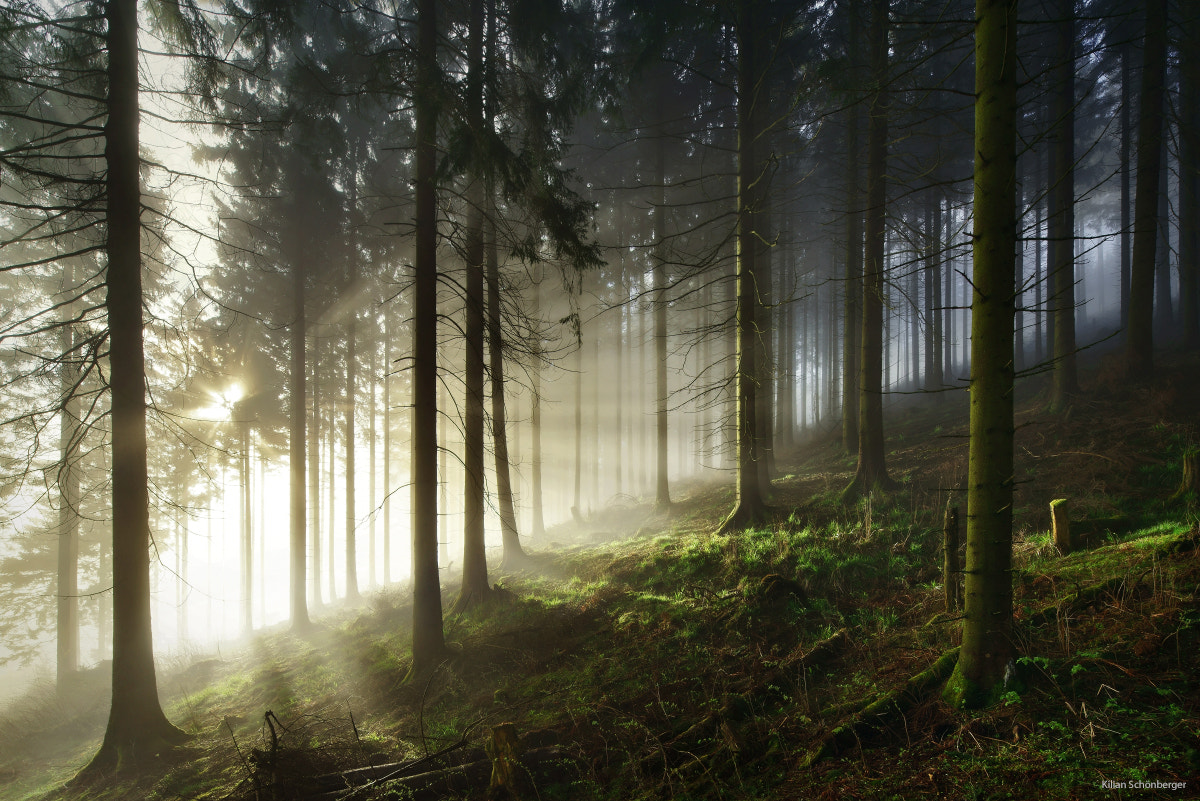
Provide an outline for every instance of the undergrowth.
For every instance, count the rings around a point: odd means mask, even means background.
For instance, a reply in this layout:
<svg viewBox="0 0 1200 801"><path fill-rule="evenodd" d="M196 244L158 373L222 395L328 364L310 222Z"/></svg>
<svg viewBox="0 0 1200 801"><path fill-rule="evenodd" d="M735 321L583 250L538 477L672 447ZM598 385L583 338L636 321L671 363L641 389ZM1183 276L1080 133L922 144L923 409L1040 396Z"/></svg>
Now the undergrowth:
<svg viewBox="0 0 1200 801"><path fill-rule="evenodd" d="M261 791L263 754L272 753L281 797L302 797L307 781L352 767L415 758L453 746L479 747L494 725L513 721L531 748L553 744L570 757L570 774L538 790L541 799L832 798L1132 798L1106 782L1187 782L1187 788L1138 787L1137 798L1183 798L1200 791L1200 689L1194 659L1200 636L1196 510L1186 502L1168 503L1183 453L1194 444L1188 408L1177 391L1175 399L1095 395L1078 401L1072 417L1047 418L1031 396L1020 411L1014 543L1015 662L1026 689L981 712L952 711L933 694L865 729L852 748L804 768L806 757L872 699L896 689L957 645L959 621L942 609L941 526L946 505L963 505L964 454L960 409L905 411L889 438L890 466L902 489L846 508L836 501L853 465L831 442L809 442L773 486L773 515L766 525L732 535L713 534L732 500L727 487L695 487L664 517L630 501L581 525L552 532L555 548L534 552L522 571L494 575L498 588L486 605L445 619L448 654L430 675L408 682L410 605L405 587L380 590L363 608L333 611L303 637L280 631L260 635L235 656L202 658L164 671L162 690L169 716L195 736L139 779L81 791L60 788L96 747L107 714L104 670L82 675L74 693L60 696L45 686L1 713L0 798L252 799ZM1068 496L1074 521L1085 533L1082 550L1062 557L1049 539L1047 503Z"/></svg>

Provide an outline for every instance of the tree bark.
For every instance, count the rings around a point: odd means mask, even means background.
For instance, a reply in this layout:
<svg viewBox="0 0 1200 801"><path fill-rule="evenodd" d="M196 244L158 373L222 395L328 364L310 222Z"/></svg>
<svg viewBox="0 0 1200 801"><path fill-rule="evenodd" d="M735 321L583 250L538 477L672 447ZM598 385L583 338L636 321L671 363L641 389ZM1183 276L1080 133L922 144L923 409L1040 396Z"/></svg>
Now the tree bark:
<svg viewBox="0 0 1200 801"><path fill-rule="evenodd" d="M79 509L80 499L79 450L82 431L77 385L80 379L80 360L76 353L78 344L75 326L71 322L75 304L68 304L64 310L65 317L60 333L63 356L59 367L61 398L59 437L60 461L57 478L58 501L59 505L57 549L57 612L56 661L57 683L60 693L79 667ZM64 268L64 292L69 293L77 292L73 263Z"/></svg>
<svg viewBox="0 0 1200 801"><path fill-rule="evenodd" d="M306 327L305 290L306 272L302 255L298 246L291 258L292 320L290 328L289 412L289 507L291 587L290 592L292 628L299 630L306 629L310 624L306 594L306 547L307 543L306 518L307 509L305 465L306 411L306 376L305 353ZM319 563L314 555L314 581L319 584L320 577L316 570ZM319 408L314 397L314 413L318 413ZM314 554L318 542L314 530Z"/></svg>
<svg viewBox="0 0 1200 801"><path fill-rule="evenodd" d="M842 395L842 447L849 452L857 449L859 438L859 411L860 393L858 383L861 365L862 324L861 320L863 255L859 138L861 112L856 99L846 110L846 153L847 163L846 186L846 251L843 324ZM848 0L846 5L849 18L848 61L853 90L858 90L860 35L859 0Z"/></svg>
<svg viewBox="0 0 1200 801"><path fill-rule="evenodd" d="M1121 251L1120 268L1120 318L1123 324L1128 318L1131 271L1132 230L1131 219L1131 175L1132 169L1131 152L1133 139L1130 110L1133 104L1132 70L1133 46L1129 41L1121 44L1121 135L1119 151L1121 179L1120 184L1121 190L1120 207L1121 221L1120 244Z"/></svg>
<svg viewBox="0 0 1200 801"><path fill-rule="evenodd" d="M1011 564L1013 483L1013 359L1016 222L1016 4L1008 0L977 0L975 49L976 67L973 276L967 534L967 555L965 569L965 613L961 652L944 696L954 707L988 704L1001 689L1013 653Z"/></svg>
<svg viewBox="0 0 1200 801"><path fill-rule="evenodd" d="M249 420L243 420L238 422L241 429L241 451L239 460L242 537L242 627L244 632L248 634L253 630L253 541L250 450L251 442L251 428Z"/></svg>
<svg viewBox="0 0 1200 801"><path fill-rule="evenodd" d="M307 454L308 466L307 487L308 525L311 529L310 537L311 565L311 596L314 607L319 609L323 604L322 583L321 520L320 454L321 434L321 397L320 362L321 350L318 339L314 335L313 340L311 367L312 389L311 394L312 424L307 435Z"/></svg>
<svg viewBox="0 0 1200 801"><path fill-rule="evenodd" d="M534 312L532 317L539 330L534 350L531 381L532 385L531 410L531 511L532 519L530 537L536 540L545 536L544 514L544 504L542 480L542 401L541 390L543 346L540 330L540 289L541 281L536 281L533 287L534 297Z"/></svg>
<svg viewBox="0 0 1200 801"><path fill-rule="evenodd" d="M720 526L722 533L752 526L765 517L767 510L757 462L762 456L756 417L758 409L756 393L760 390L757 371L759 365L757 313L760 302L755 272L758 247L755 225L759 204L757 191L761 168L756 147L759 136L754 124L761 118L754 111L759 74L756 22L757 0L740 0L737 9L737 113L738 135L736 266L737 305L736 309L737 355L737 446L736 505Z"/></svg>
<svg viewBox="0 0 1200 801"><path fill-rule="evenodd" d="M885 488L892 486L885 467L883 423L883 307L885 288L885 214L886 194L885 177L887 153L887 33L889 0L873 0L870 33L871 67L875 89L872 96L868 129L867 162L868 183L865 228L865 254L862 317L862 344L859 381L859 414L858 463L855 477L843 493L843 499L849 501L870 492L876 487Z"/></svg>
<svg viewBox="0 0 1200 801"><path fill-rule="evenodd" d="M368 587L376 587L377 579L376 502L376 452L377 438L376 421L377 417L376 394L378 379L378 342L376 336L378 321L378 313L373 311L371 325L369 374L370 378L370 395L368 409L368 499L369 520L368 529L368 570L367 583Z"/></svg>
<svg viewBox="0 0 1200 801"><path fill-rule="evenodd" d="M1179 194L1179 248L1180 306L1182 341L1185 350L1193 352L1200 348L1200 56L1195 45L1200 37L1200 11L1192 4L1183 23L1187 46L1181 48L1181 87L1179 128L1181 139Z"/></svg>
<svg viewBox="0 0 1200 801"><path fill-rule="evenodd" d="M136 0L111 0L106 4L108 69L107 121L105 125L107 264L105 275L109 352L113 574L113 648L111 709L103 742L84 773L102 773L129 769L187 737L167 720L158 698L151 625L149 548L150 544L144 339L143 335L140 224L141 202L139 168L138 24Z"/></svg>
<svg viewBox="0 0 1200 801"><path fill-rule="evenodd" d="M1053 102L1053 139L1050 155L1052 165L1048 195L1048 233L1051 304L1054 326L1053 351L1054 364L1050 403L1050 411L1063 413L1078 390L1075 313L1075 224L1074 205L1075 33L1074 0L1059 0L1056 9L1056 62L1053 68L1055 90Z"/></svg>
<svg viewBox="0 0 1200 801"><path fill-rule="evenodd" d="M391 547L392 543L391 508L393 490L391 468L392 432L391 405L392 364L391 355L392 331L392 315L388 309L385 313L383 352L384 356L382 401L383 405L383 445L382 465L384 498L383 503L383 578L384 585L390 585L392 581L391 567L392 563Z"/></svg>
<svg viewBox="0 0 1200 801"><path fill-rule="evenodd" d="M941 199L934 191L930 190L927 196L926 213L926 240L925 285L926 318L925 387L926 391L938 391L944 387L943 356L943 314L940 305L939 291L942 283L941 266L942 255L941 218Z"/></svg>
<svg viewBox="0 0 1200 801"><path fill-rule="evenodd" d="M655 354L656 421L656 478L655 509L659 511L669 510L671 502L668 476L668 410L666 293L667 285L666 262L667 251L666 236L666 140L661 131L656 144L656 171L659 188L659 197L654 209L654 224L657 243L654 255L653 273L654 289L653 314Z"/></svg>
<svg viewBox="0 0 1200 801"><path fill-rule="evenodd" d="M466 191L465 256L465 392L463 429L464 433L464 542L462 588L454 609L461 612L486 599L489 591L485 546L484 413L485 264L484 221L485 183L482 176L472 176ZM483 118L482 77L484 8L482 0L472 0L470 5L467 106L473 129L478 132Z"/></svg>
<svg viewBox="0 0 1200 801"><path fill-rule="evenodd" d="M1136 383L1148 383L1154 375L1153 330L1153 299L1156 244L1163 120L1162 115L1167 51L1166 32L1167 0L1147 0L1144 57L1137 143L1137 166L1134 231L1126 341L1126 368L1128 377Z"/></svg>
<svg viewBox="0 0 1200 801"><path fill-rule="evenodd" d="M437 53L437 0L417 0L417 78L415 95L416 129L416 243L414 284L412 442L412 479L413 677L425 674L444 656L445 648L437 554L437 443L436 368L437 324L436 199Z"/></svg>
<svg viewBox="0 0 1200 801"><path fill-rule="evenodd" d="M494 451L497 496L501 525L504 563L510 567L526 557L520 542L514 506L507 439L507 423L504 388L503 345L501 318L498 257L494 231L494 223L489 221L486 226L490 232L487 243L488 338L491 379L492 431Z"/></svg>

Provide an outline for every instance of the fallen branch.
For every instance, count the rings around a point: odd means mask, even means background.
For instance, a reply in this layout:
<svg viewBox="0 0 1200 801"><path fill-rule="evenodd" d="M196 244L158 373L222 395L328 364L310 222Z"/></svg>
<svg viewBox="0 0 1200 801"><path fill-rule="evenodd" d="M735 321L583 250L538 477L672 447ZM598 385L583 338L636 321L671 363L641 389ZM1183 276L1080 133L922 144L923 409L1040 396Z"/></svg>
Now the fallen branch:
<svg viewBox="0 0 1200 801"><path fill-rule="evenodd" d="M849 721L834 729L825 735L818 747L809 752L802 764L807 768L827 757L837 755L859 743L863 735L873 731L878 731L925 699L932 689L942 684L950 675L957 661L959 651L957 647L942 655L931 667L912 677L901 687L878 698L866 706Z"/></svg>
<svg viewBox="0 0 1200 801"><path fill-rule="evenodd" d="M487 786L493 770L493 762L489 757L464 764L431 771L373 782L368 785L310 796L315 801L347 801L369 790L399 791L405 799L412 801L432 801L456 794L477 792ZM520 765L535 785L560 782L578 778L582 769L578 760L559 747L549 747L527 751L521 756Z"/></svg>

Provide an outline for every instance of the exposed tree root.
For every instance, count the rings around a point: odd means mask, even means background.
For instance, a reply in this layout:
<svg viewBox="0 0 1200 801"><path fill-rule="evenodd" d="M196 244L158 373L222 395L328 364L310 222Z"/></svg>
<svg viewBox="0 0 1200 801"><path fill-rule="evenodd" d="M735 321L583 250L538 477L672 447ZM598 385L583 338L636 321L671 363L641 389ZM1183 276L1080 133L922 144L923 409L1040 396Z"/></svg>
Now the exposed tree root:
<svg viewBox="0 0 1200 801"><path fill-rule="evenodd" d="M751 503L739 501L737 505L716 530L716 535L724 535L739 531L759 525L766 521L771 516L771 509L763 503Z"/></svg>
<svg viewBox="0 0 1200 801"><path fill-rule="evenodd" d="M881 729L925 699L935 687L939 686L949 677L957 662L959 647L945 653L928 669L912 677L901 687L874 700L855 715L853 719L828 732L816 748L809 752L802 764L806 768L827 757L837 755L855 746L866 733Z"/></svg>

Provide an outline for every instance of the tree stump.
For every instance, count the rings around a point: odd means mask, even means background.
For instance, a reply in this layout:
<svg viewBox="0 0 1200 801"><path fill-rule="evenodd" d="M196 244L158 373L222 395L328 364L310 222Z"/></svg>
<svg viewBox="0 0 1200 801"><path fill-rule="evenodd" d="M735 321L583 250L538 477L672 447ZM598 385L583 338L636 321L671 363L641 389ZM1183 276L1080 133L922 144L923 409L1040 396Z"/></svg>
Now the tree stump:
<svg viewBox="0 0 1200 801"><path fill-rule="evenodd" d="M1193 449L1184 453L1182 466L1183 472L1179 487L1172 497L1172 501L1187 498L1190 493L1193 501L1200 500L1200 449Z"/></svg>
<svg viewBox="0 0 1200 801"><path fill-rule="evenodd" d="M1064 555L1068 554L1074 550L1075 543L1072 537L1066 499L1055 499L1050 504L1053 540L1060 553Z"/></svg>
<svg viewBox="0 0 1200 801"><path fill-rule="evenodd" d="M959 539L958 507L947 505L944 518L943 537L943 572L946 612L956 611L960 606L960 596L959 582L960 570L958 553Z"/></svg>
<svg viewBox="0 0 1200 801"><path fill-rule="evenodd" d="M488 798L494 800L519 801L523 796L521 789L524 780L522 768L519 761L521 749L515 725L511 723L502 723L492 729L492 740L488 743L486 749L492 762L492 769L488 792Z"/></svg>

